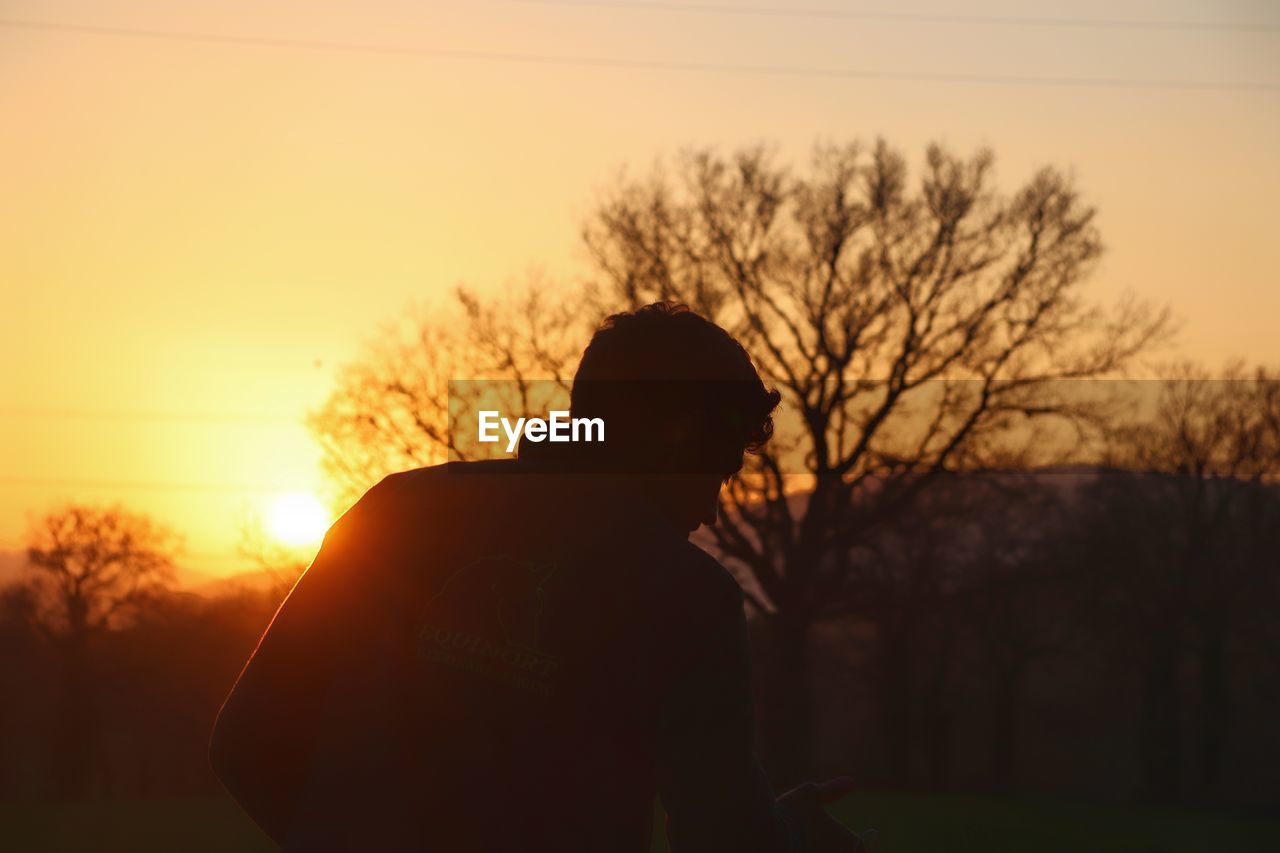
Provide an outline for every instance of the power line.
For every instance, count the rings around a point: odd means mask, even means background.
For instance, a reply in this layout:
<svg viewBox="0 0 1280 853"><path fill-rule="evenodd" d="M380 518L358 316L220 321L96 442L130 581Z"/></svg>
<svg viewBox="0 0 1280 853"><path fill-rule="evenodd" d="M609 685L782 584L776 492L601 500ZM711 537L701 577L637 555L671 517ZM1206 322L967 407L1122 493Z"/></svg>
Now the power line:
<svg viewBox="0 0 1280 853"><path fill-rule="evenodd" d="M252 563L252 558L242 556L236 553L224 552L190 552L180 551L175 559L179 562L190 559L192 560L243 563ZM16 541L6 542L0 540L0 553L7 552L25 552L28 546L24 543Z"/></svg>
<svg viewBox="0 0 1280 853"><path fill-rule="evenodd" d="M301 417L248 413L182 412L164 411L126 411L57 409L0 408L0 417L44 419L73 419L208 423L239 424L282 424L297 425L302 423Z"/></svg>
<svg viewBox="0 0 1280 853"><path fill-rule="evenodd" d="M2 476L0 480L0 484L27 486L108 489L131 489L173 491L241 492L249 491L264 492L290 491L298 487L264 484L256 484L180 482L78 479L74 478L52 478L9 476Z"/></svg>
<svg viewBox="0 0 1280 853"><path fill-rule="evenodd" d="M667 13L712 14L736 16L787 17L908 23L928 23L1056 28L1105 29L1143 29L1177 31L1206 31L1280 33L1280 24L1194 20L1074 18L994 15L962 15L780 6L752 5L747 6L697 3L653 2L637 2L633 0L509 0L527 5L572 7Z"/></svg>
<svg viewBox="0 0 1280 853"><path fill-rule="evenodd" d="M1175 79L1105 78L967 74L794 66L783 66L617 58L364 44L357 43L145 29L10 19L0 19L0 27L34 31L212 44L456 60L636 70L665 70L707 73L912 82L955 83L1026 86L1184 90L1217 90L1271 93L1280 91L1280 83Z"/></svg>

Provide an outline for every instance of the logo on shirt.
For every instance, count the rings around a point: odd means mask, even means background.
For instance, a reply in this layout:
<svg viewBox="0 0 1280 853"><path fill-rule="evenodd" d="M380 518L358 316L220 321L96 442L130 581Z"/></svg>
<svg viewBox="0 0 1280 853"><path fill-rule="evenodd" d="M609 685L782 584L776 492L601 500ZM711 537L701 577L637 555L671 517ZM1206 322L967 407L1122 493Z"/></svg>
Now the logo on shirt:
<svg viewBox="0 0 1280 853"><path fill-rule="evenodd" d="M562 663L545 650L543 644L544 621L550 584L559 568L555 562L519 561L503 556L484 557L453 573L424 608L418 636L418 653L429 661L476 674L538 696L551 696Z"/></svg>

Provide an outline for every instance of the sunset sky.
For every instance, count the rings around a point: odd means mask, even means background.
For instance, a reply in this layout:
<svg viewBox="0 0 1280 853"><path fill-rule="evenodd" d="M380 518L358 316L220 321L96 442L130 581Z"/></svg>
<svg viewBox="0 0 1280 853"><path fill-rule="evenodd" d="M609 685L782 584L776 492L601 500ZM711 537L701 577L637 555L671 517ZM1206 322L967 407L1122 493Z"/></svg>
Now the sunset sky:
<svg viewBox="0 0 1280 853"><path fill-rule="evenodd" d="M1274 235L1280 175L1280 7L1268 2L994 2L972 3L753 0L749 2L532 2L528 0L226 0L219 2L0 2L0 358L0 550L21 548L30 519L65 499L117 501L168 523L188 536L184 565L205 577L244 568L233 552L240 513L261 512L281 495L319 489L318 453L300 419L327 396L336 370L385 322L462 282L493 290L535 268L572 282L586 269L577 230L595 194L623 165L638 171L690 144L776 143L785 159L800 161L813 141L885 137L917 158L931 139L965 152L985 143L995 149L999 181L1010 189L1044 163L1068 168L1093 204L1108 251L1089 293L1105 301L1127 290L1170 305L1184 322L1176 352L1215 365L1231 356L1280 363L1280 241Z"/></svg>

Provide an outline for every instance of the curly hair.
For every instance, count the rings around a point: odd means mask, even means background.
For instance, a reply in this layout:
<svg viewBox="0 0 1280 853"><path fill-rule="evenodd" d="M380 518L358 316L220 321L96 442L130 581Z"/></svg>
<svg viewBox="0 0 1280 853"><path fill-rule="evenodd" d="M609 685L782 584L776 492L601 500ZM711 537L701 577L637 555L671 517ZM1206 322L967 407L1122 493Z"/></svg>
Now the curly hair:
<svg viewBox="0 0 1280 853"><path fill-rule="evenodd" d="M616 451L645 464L658 460L687 469L705 470L707 466L737 470L744 452L758 451L773 434L772 414L780 402L779 392L766 388L745 348L726 331L680 303L662 301L608 317L598 329L583 353L572 387L571 408L575 417L603 417L616 439L611 441ZM684 422L690 427L679 435L682 448L672 447L665 434L672 423Z"/></svg>

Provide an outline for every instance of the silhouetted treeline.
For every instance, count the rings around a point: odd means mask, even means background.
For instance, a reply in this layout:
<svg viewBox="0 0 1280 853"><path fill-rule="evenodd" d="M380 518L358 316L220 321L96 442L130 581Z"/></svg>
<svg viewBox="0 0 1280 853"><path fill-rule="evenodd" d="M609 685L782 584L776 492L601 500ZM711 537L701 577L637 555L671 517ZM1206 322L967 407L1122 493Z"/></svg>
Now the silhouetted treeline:
<svg viewBox="0 0 1280 853"><path fill-rule="evenodd" d="M221 790L206 765L207 738L219 705L278 603L274 594L252 588L209 596L172 592L151 597L126 624L91 635L82 661L69 657L65 642L42 629L31 598L18 584L5 591L0 619L0 757L0 794L7 796L56 796L187 795ZM67 666L85 667L85 677L72 677Z"/></svg>
<svg viewBox="0 0 1280 853"><path fill-rule="evenodd" d="M854 548L855 608L848 619L825 622L815 639L814 695L817 751L809 763L822 771L851 773L871 786L938 791L1011 791L1153 801L1275 805L1280 799L1280 621L1280 488L1258 482L1079 468L1037 472L951 475ZM761 631L757 649L758 695L770 761L768 728L777 662Z"/></svg>
<svg viewBox="0 0 1280 853"><path fill-rule="evenodd" d="M848 772L868 787L947 791L1016 791L1091 797L1264 806L1280 800L1280 599L1280 489L1254 481L1076 468L1027 473L951 474L887 518L877 518L849 553L849 615L817 626L810 676L814 754L798 758L814 772ZM68 651L37 619L38 602L19 584L5 590L0 606L0 793L7 797L193 794L219 790L205 764L205 744L217 707L278 602L279 593L248 587L203 595L171 592L149 596L128 619L91 635L84 653L85 680L67 679ZM758 630L756 645L762 749L767 763L794 763L793 739L776 737L777 721L791 718L774 707L779 656L771 631Z"/></svg>

